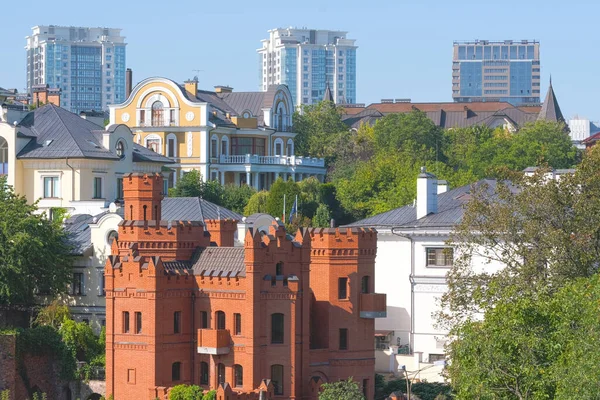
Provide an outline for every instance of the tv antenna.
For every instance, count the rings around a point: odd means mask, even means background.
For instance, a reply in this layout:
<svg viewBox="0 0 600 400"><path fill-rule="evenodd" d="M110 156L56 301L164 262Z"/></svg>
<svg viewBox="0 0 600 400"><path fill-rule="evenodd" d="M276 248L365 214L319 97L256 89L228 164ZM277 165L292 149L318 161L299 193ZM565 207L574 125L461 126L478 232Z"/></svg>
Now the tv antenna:
<svg viewBox="0 0 600 400"><path fill-rule="evenodd" d="M197 83L198 81L198 76L200 72L204 72L204 70L195 69L191 71L195 73L195 74L193 78Z"/></svg>

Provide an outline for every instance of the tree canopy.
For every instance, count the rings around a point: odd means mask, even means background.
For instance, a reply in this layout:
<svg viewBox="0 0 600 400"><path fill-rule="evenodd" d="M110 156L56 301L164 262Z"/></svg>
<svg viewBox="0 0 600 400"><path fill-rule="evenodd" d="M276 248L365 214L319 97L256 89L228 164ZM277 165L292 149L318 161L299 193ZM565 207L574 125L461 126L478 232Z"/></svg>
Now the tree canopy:
<svg viewBox="0 0 600 400"><path fill-rule="evenodd" d="M29 204L24 196L17 195L10 186L6 185L6 178L0 178L0 304L33 304L35 293L46 293L52 295L63 293L67 290L67 285L70 280L72 263L70 256L70 246L68 238L60 224L49 220L44 214L38 214L36 204Z"/></svg>
<svg viewBox="0 0 600 400"><path fill-rule="evenodd" d="M319 395L319 400L365 400L364 396L357 383L351 377L346 380L330 383L325 383L321 385L322 391Z"/></svg>

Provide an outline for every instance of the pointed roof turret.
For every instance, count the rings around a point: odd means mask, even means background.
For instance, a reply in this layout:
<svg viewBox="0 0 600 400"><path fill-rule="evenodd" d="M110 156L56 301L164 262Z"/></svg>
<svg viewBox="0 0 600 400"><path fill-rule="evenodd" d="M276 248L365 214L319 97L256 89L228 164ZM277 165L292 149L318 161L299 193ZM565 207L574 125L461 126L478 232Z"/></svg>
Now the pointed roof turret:
<svg viewBox="0 0 600 400"><path fill-rule="evenodd" d="M553 90L551 77L550 80L549 87L541 110L538 116L538 120L545 120L550 121L561 122L565 123L565 120L563 116L557 101L556 96Z"/></svg>
<svg viewBox="0 0 600 400"><path fill-rule="evenodd" d="M326 89L324 95L323 101L330 101L330 102L334 103L334 100L333 95L330 89L329 83L327 81Z"/></svg>

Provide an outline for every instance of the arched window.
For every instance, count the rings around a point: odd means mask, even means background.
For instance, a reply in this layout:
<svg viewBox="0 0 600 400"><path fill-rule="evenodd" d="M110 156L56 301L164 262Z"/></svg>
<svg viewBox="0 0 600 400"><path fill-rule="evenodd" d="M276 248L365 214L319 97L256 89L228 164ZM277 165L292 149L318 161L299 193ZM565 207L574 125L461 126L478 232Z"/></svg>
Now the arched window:
<svg viewBox="0 0 600 400"><path fill-rule="evenodd" d="M177 381L181 380L181 364L180 362L176 362L172 364L172 381Z"/></svg>
<svg viewBox="0 0 600 400"><path fill-rule="evenodd" d="M167 157L171 157L172 158L177 157L177 138L175 134L171 133L167 135L167 139L166 153Z"/></svg>
<svg viewBox="0 0 600 400"><path fill-rule="evenodd" d="M145 147L155 152L162 154L162 141L161 137L155 134L151 134L147 136L146 136L144 140L145 140Z"/></svg>
<svg viewBox="0 0 600 400"><path fill-rule="evenodd" d="M119 140L116 144L115 149L117 156L122 159L123 158L125 157L125 146L123 141L121 140Z"/></svg>
<svg viewBox="0 0 600 400"><path fill-rule="evenodd" d="M291 156L294 155L294 144L292 139L288 139L287 144L287 156Z"/></svg>
<svg viewBox="0 0 600 400"><path fill-rule="evenodd" d="M152 113L151 120L152 126L164 126L164 107L162 102L160 101L155 101L152 105Z"/></svg>
<svg viewBox="0 0 600 400"><path fill-rule="evenodd" d="M212 158L217 158L218 156L218 137L215 135L213 135L211 139L210 156Z"/></svg>
<svg viewBox="0 0 600 400"><path fill-rule="evenodd" d="M229 153L229 143L228 138L227 136L223 136L221 139L221 154L224 155L228 155Z"/></svg>
<svg viewBox="0 0 600 400"><path fill-rule="evenodd" d="M8 144L6 140L4 138L0 137L0 175L4 175L8 174Z"/></svg>
<svg viewBox="0 0 600 400"><path fill-rule="evenodd" d="M222 311L217 311L215 314L217 326L217 329L226 329L225 317L225 313Z"/></svg>
<svg viewBox="0 0 600 400"><path fill-rule="evenodd" d="M368 276L363 276L361 282L361 293L370 293L370 277Z"/></svg>
<svg viewBox="0 0 600 400"><path fill-rule="evenodd" d="M243 369L241 365L240 365L235 364L233 368L234 372L234 377L233 381L234 383L234 387L242 387L243 385Z"/></svg>
<svg viewBox="0 0 600 400"><path fill-rule="evenodd" d="M279 156L283 155L283 141L281 138L277 138L274 142L274 150L273 152L275 156Z"/></svg>
<svg viewBox="0 0 600 400"><path fill-rule="evenodd" d="M217 367L217 385L226 383L225 382L225 368L224 364L220 363L219 363Z"/></svg>
<svg viewBox="0 0 600 400"><path fill-rule="evenodd" d="M283 395L284 390L283 385L284 382L283 377L283 365L271 365L271 380L273 384L274 388L274 395Z"/></svg>
<svg viewBox="0 0 600 400"><path fill-rule="evenodd" d="M271 315L271 344L284 344L284 315L281 313L275 313Z"/></svg>
<svg viewBox="0 0 600 400"><path fill-rule="evenodd" d="M204 362L200 362L200 384L207 385L209 384L209 367L208 363Z"/></svg>
<svg viewBox="0 0 600 400"><path fill-rule="evenodd" d="M108 233L106 241L107 245L111 246L114 239L118 239L118 232L114 230L112 230Z"/></svg>

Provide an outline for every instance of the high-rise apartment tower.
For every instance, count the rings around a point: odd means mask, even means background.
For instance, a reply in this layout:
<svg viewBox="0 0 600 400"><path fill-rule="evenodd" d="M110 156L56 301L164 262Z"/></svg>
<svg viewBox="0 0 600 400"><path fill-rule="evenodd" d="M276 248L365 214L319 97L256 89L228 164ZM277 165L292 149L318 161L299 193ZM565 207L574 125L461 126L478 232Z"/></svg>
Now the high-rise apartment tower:
<svg viewBox="0 0 600 400"><path fill-rule="evenodd" d="M526 40L518 41L507 40L501 41L476 40L471 42L454 42L453 53L452 80L452 96L455 102L494 101L504 101L517 105L536 103L540 103L540 61L539 42Z"/></svg>
<svg viewBox="0 0 600 400"><path fill-rule="evenodd" d="M51 88L61 89L61 106L74 113L92 110L107 110L109 104L120 103L126 100L126 46L125 39L121 34L121 29L103 28L69 27L49 25L32 27L32 34L26 37L27 63L27 89L30 94L37 85L47 85Z"/></svg>
<svg viewBox="0 0 600 400"><path fill-rule="evenodd" d="M272 85L285 84L289 87L296 104L314 104L324 99L328 85L334 102L338 104L351 104L356 103L356 52L355 39L347 39L347 32L336 31L288 28L277 28L269 31L269 38L262 40L263 47L257 50L259 54L259 90L264 91Z"/></svg>

